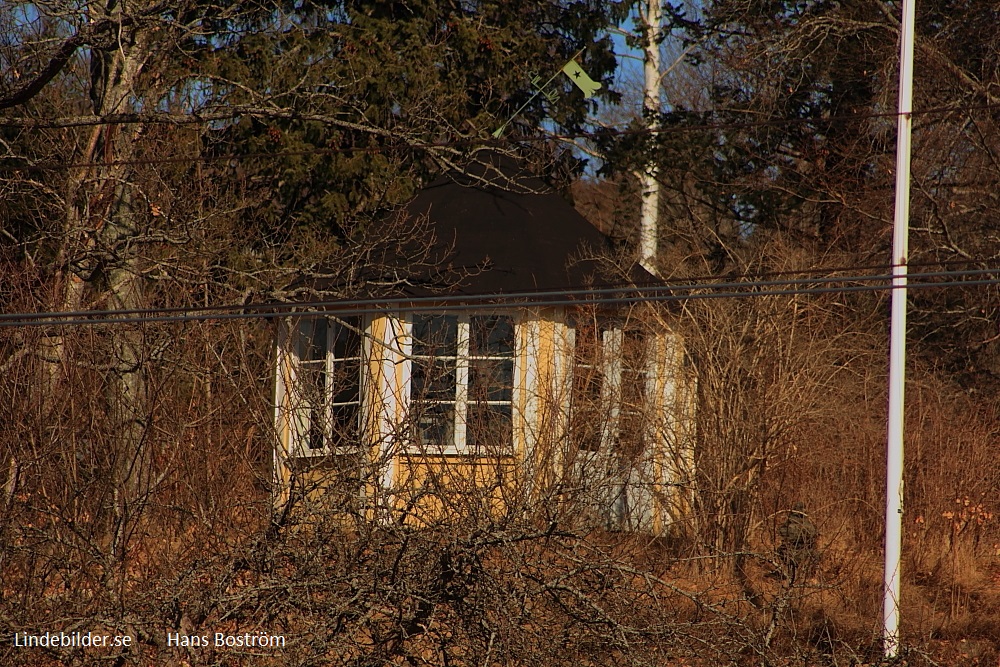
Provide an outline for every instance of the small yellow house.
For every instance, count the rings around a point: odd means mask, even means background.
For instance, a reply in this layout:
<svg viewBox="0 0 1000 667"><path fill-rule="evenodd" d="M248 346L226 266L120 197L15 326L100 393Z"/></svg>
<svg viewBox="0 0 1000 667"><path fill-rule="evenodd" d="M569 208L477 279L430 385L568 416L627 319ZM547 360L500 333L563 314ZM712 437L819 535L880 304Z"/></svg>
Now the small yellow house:
<svg viewBox="0 0 1000 667"><path fill-rule="evenodd" d="M477 494L498 512L530 496L561 504L570 516L609 529L662 533L686 510L693 488L693 375L680 339L663 322L669 315L652 304L636 303L634 285L655 283L655 278L636 266L628 274L631 286L602 277L598 261L580 259L608 241L568 203L539 180L501 165L510 181L501 186L479 177L444 178L423 189L407 209L410 216L426 220L452 266L478 267L445 292L398 294L367 308L330 305L321 310L297 313L282 322L277 342L274 475L279 498L306 498L394 521L424 521L463 509L462 494Z"/></svg>

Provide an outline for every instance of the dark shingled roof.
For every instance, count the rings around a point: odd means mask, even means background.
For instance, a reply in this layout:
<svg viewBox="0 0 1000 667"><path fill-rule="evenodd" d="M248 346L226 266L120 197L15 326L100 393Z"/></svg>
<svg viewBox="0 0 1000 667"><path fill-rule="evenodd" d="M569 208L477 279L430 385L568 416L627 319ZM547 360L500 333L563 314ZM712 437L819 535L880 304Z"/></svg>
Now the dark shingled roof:
<svg viewBox="0 0 1000 667"><path fill-rule="evenodd" d="M488 295L537 290L552 290L620 285L625 278L635 284L651 284L657 280L637 264L625 275L612 279L602 274L599 261L592 257L608 249L608 239L566 201L538 178L517 167L511 160L490 156L492 165L468 169L469 173L442 177L422 189L405 210L412 218L426 217L436 237L434 254L455 271L471 270L469 275L460 279L460 284L446 290L451 294Z"/></svg>
<svg viewBox="0 0 1000 667"><path fill-rule="evenodd" d="M422 267L407 267L407 257L385 257L387 266L399 266L408 277L405 286L392 288L391 293L372 293L370 286L364 293L371 298L430 297L436 295L501 296L520 292L620 286L625 282L645 286L658 280L636 263L626 275L608 276L601 272L601 263L593 257L608 249L608 239L550 187L509 158L481 152L463 173L445 175L424 187L402 213L417 224L424 219L435 240L429 255L416 239L411 256L429 257ZM312 287L321 289L334 286L317 280ZM371 284L389 282L369 274Z"/></svg>

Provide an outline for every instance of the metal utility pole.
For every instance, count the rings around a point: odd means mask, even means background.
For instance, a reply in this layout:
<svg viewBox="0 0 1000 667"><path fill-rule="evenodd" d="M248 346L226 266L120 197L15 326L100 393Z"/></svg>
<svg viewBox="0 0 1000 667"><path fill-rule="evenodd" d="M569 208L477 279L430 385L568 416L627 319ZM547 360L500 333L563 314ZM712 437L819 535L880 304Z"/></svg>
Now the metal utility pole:
<svg viewBox="0 0 1000 667"><path fill-rule="evenodd" d="M887 443L885 549L883 615L883 646L886 658L895 658L899 652L900 579L903 501L904 403L908 241L912 95L915 0L903 0L902 9L898 113L895 214L893 227L890 353Z"/></svg>
<svg viewBox="0 0 1000 667"><path fill-rule="evenodd" d="M659 128L657 116L661 110L660 99L661 68L660 49L660 35L662 28L662 11L661 0L647 0L644 14L640 18L644 25L643 56L644 69L643 112L646 128L652 137ZM656 265L658 232L659 187L657 168L654 160L650 160L638 174L641 190L641 213L639 251L639 263L652 274L657 275Z"/></svg>

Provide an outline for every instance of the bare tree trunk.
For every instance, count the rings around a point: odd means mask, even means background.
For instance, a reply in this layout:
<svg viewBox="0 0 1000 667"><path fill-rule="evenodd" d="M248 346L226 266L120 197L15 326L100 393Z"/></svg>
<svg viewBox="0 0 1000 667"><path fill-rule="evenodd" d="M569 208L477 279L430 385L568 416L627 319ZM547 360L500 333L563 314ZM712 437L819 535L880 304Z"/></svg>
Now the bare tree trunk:
<svg viewBox="0 0 1000 667"><path fill-rule="evenodd" d="M144 307L143 270L131 241L137 236L143 213L136 209L134 170L129 164L134 158L140 127L108 124L96 127L87 145L85 161L98 165L70 174L64 246L66 274L62 284L62 308L75 311L85 307L89 290L102 290L98 302L104 308L129 310ZM111 357L103 366L108 374L108 413L115 506L110 538L111 554L119 560L126 552L128 538L148 492L149 456L146 445L147 412L144 367L146 360L142 330L135 325L113 324L106 328ZM115 49L91 51L91 96L96 114L104 116L132 111L139 93L137 82L150 51L143 31L121 34ZM122 8L115 0L108 0L95 18L121 20ZM65 341L58 336L50 349L60 365L68 363Z"/></svg>
<svg viewBox="0 0 1000 667"><path fill-rule="evenodd" d="M129 524L134 515L139 514L149 489L149 454L146 441L147 414L144 367L146 359L142 325L130 324L113 324L110 331L113 360L110 405L111 433L114 440L114 477L116 501L116 528L114 539L116 554L124 549ZM117 268L108 273L112 301L116 309L130 310L144 306L142 278L134 258L128 258ZM119 210L108 219L115 222L108 229L116 233L127 234L133 231L128 223L131 215L132 196L125 190L119 200Z"/></svg>

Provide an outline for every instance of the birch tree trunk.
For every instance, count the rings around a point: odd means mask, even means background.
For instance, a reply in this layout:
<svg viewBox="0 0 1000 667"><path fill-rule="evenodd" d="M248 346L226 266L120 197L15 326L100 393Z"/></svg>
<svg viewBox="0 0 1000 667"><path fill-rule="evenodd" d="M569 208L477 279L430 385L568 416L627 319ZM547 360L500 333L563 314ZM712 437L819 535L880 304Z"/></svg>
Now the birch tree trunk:
<svg viewBox="0 0 1000 667"><path fill-rule="evenodd" d="M645 7L640 9L639 17L642 24L644 77L643 94L643 116L646 129L652 134L659 128L658 117L661 110L660 99L661 74L660 39L662 28L662 7L659 0L647 0ZM655 161L649 161L637 175L641 189L641 209L639 262L647 270L657 276L659 193L658 171Z"/></svg>

